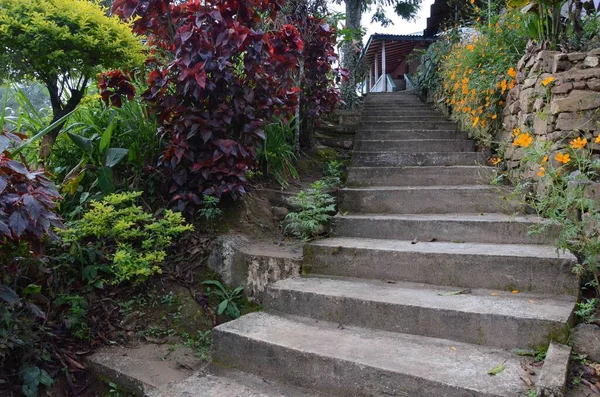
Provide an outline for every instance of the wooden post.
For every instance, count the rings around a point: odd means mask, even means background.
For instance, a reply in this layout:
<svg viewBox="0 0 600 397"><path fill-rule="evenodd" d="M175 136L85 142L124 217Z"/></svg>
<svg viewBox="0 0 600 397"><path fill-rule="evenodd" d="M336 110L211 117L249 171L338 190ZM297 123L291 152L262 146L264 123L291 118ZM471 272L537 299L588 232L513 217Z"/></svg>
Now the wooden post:
<svg viewBox="0 0 600 397"><path fill-rule="evenodd" d="M385 45L385 41L382 41L382 74L384 83L383 86L384 87L383 92L387 92L387 83L386 64L386 56Z"/></svg>

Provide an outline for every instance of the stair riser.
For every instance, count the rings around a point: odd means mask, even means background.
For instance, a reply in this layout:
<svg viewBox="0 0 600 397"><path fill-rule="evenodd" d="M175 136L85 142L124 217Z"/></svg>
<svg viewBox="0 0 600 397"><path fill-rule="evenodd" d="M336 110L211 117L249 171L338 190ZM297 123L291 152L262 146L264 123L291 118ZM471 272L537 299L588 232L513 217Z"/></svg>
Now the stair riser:
<svg viewBox="0 0 600 397"><path fill-rule="evenodd" d="M409 241L416 239L423 242L434 241L452 242L458 239L467 242L508 244L550 244L554 241L557 234L556 230L540 235L529 235L529 230L533 223L502 221L495 222L489 221L470 221L418 220L334 218L334 235L341 237L372 238L381 239L393 239Z"/></svg>
<svg viewBox="0 0 600 397"><path fill-rule="evenodd" d="M407 140L430 139L467 139L467 133L453 129L449 130L424 130L420 129L410 130L369 130L359 129L357 133L357 139L386 140Z"/></svg>
<svg viewBox="0 0 600 397"><path fill-rule="evenodd" d="M388 140L374 141L360 141L355 141L354 148L357 151L409 153L418 152L473 152L475 148L474 142L467 140L459 140L453 141L449 140L425 141L392 141Z"/></svg>
<svg viewBox="0 0 600 397"><path fill-rule="evenodd" d="M224 332L215 327L212 332L212 355L213 363L241 369L268 378L275 377L285 382L338 396L377 396L386 395L432 397L492 397L488 394L459 388L439 382L435 382L419 377L359 364L355 362L284 347L253 339L244 338L232 333Z"/></svg>
<svg viewBox="0 0 600 397"><path fill-rule="evenodd" d="M461 288L477 288L503 290L515 290L551 294L563 294L576 295L579 287L578 279L570 272L574 263L567 259L516 257L464 254L451 255L447 253L402 252L371 249L332 247L313 245L305 245L304 250L305 271L316 274L374 279L405 281L447 286L451 285Z"/></svg>
<svg viewBox="0 0 600 397"><path fill-rule="evenodd" d="M424 186L447 185L471 185L488 183L494 178L494 170L489 167L463 167L401 168L386 168L382 167L366 168L361 168L351 167L349 170L347 186L352 187L383 186Z"/></svg>
<svg viewBox="0 0 600 397"><path fill-rule="evenodd" d="M265 306L269 310L347 325L379 329L387 331L447 339L456 341L508 349L539 346L547 342L551 337L566 340L567 324L554 321L513 317L490 314L472 313L449 310L369 301L348 297L339 297L274 288L270 288ZM460 299L460 297L448 297L448 299Z"/></svg>
<svg viewBox="0 0 600 397"><path fill-rule="evenodd" d="M352 162L353 166L364 167L379 167L422 166L445 166L464 165L468 166L484 164L487 158L487 154L480 152L460 152L430 153L424 152L420 153L388 152L361 152L355 151L352 158Z"/></svg>
<svg viewBox="0 0 600 397"><path fill-rule="evenodd" d="M439 130L451 130L457 128L457 123L446 121L406 121L404 122L361 122L359 126L359 130L367 131L370 130L411 130L416 129Z"/></svg>
<svg viewBox="0 0 600 397"><path fill-rule="evenodd" d="M422 190L417 189L413 190L341 190L341 212L347 211L351 213L400 214L448 213L513 213L519 211L520 207L501 198L501 194L492 190L434 189Z"/></svg>

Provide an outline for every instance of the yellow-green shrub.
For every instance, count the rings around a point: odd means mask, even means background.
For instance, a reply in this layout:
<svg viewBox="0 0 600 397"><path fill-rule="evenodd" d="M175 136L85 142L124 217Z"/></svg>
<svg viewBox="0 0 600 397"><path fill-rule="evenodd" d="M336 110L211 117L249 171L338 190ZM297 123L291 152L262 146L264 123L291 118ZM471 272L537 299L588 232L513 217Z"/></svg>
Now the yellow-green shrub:
<svg viewBox="0 0 600 397"><path fill-rule="evenodd" d="M102 200L92 202L89 209L80 219L69 224L67 229L59 232L65 243L71 250L71 255L82 258L81 251L92 247L97 255L97 269L106 275L104 280L111 284L117 284L127 281L137 283L145 280L153 274L161 273L161 265L166 257L166 251L175 237L194 228L186 223L180 212L165 210L162 218L157 218L136 203L137 198L141 196L143 192L130 192L109 195Z"/></svg>

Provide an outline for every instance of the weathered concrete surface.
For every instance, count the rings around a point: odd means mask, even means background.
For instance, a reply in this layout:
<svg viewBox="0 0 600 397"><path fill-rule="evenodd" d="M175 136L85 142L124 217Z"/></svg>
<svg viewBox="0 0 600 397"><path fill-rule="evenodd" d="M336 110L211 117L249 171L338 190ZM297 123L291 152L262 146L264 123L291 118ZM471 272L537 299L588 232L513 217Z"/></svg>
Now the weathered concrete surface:
<svg viewBox="0 0 600 397"><path fill-rule="evenodd" d="M571 350L569 346L551 343L548 350L537 384L537 388L538 396L543 397L564 397Z"/></svg>
<svg viewBox="0 0 600 397"><path fill-rule="evenodd" d="M493 187L473 185L469 186L430 186L408 187L387 187L383 186L363 188L345 188L340 191L342 201L341 212L359 213L357 212L380 214L385 213L392 214L457 213L505 213L512 214L521 211L519 204L509 201L503 200L501 195L508 192Z"/></svg>
<svg viewBox="0 0 600 397"><path fill-rule="evenodd" d="M423 242L442 241L450 242L459 240L464 241L484 243L521 244L545 244L554 243L557 232L556 227L547 229L542 234L530 234L530 230L535 226L542 223L540 218L534 216L495 214L491 213L483 214L400 214L396 215L380 214L358 214L338 215L333 218L335 236L369 238L406 240Z"/></svg>
<svg viewBox="0 0 600 397"><path fill-rule="evenodd" d="M506 351L434 338L343 326L338 324L299 318L289 318L262 313L252 313L232 322L221 325L213 330L213 357L216 363L220 362L264 376L274 374L283 381L342 396L417 396L424 397L517 396L526 391L526 387L519 377L523 370L520 365L520 358ZM500 363L504 363L506 369L492 378L487 372Z"/></svg>
<svg viewBox="0 0 600 397"><path fill-rule="evenodd" d="M485 164L487 157L487 153L477 152L386 152L381 152L373 151L369 152L355 151L353 155L353 166L377 167L402 166L444 166Z"/></svg>
<svg viewBox="0 0 600 397"><path fill-rule="evenodd" d="M567 329L576 301L575 297L553 297L542 295L474 289L463 294L447 295L457 292L457 288L402 282L392 283L375 280L312 277L281 280L270 287L265 307L270 310L332 322L396 332L442 338L469 343L510 349L543 345L553 338L563 342L567 339Z"/></svg>
<svg viewBox="0 0 600 397"><path fill-rule="evenodd" d="M302 261L302 247L298 244L289 244L277 245L252 241L242 236L223 236L217 243L211 253L209 260L209 267L220 274L224 282L231 285L243 285L248 298L260 303L269 283L289 277L298 277Z"/></svg>
<svg viewBox="0 0 600 397"><path fill-rule="evenodd" d="M373 186L429 186L444 185L448 186L465 185L488 184L494 178L494 171L491 167L471 166L453 166L417 167L349 167L348 172L348 180L347 185L350 187Z"/></svg>
<svg viewBox="0 0 600 397"><path fill-rule="evenodd" d="M573 329L571 339L574 349L577 353L586 355L590 361L600 362L600 327L593 324L579 324Z"/></svg>
<svg viewBox="0 0 600 397"><path fill-rule="evenodd" d="M315 391L302 389L283 384L273 380L264 378L244 372L232 369L213 367L208 370L197 373L179 382L172 383L154 392L149 393L149 397L313 397L326 397L326 395Z"/></svg>
<svg viewBox="0 0 600 397"><path fill-rule="evenodd" d="M519 245L468 243L420 242L413 244L409 241L353 238L331 238L305 245L304 250L304 269L310 273L339 276L404 281L469 288L477 288L527 291L540 293L577 295L579 290L579 280L571 271L577 260L570 254L557 254L555 247L539 245Z"/></svg>
<svg viewBox="0 0 600 397"><path fill-rule="evenodd" d="M355 151L360 152L390 152L401 153L424 152L473 152L475 148L473 141L467 140L450 140L433 139L429 140L359 140L355 142L354 147Z"/></svg>
<svg viewBox="0 0 600 397"><path fill-rule="evenodd" d="M373 130L401 130L424 129L436 130L437 129L443 130L448 129L457 129L457 123L445 120L421 120L419 121L405 121L401 122L393 121L381 121L361 122L359 125L359 129L364 131Z"/></svg>
<svg viewBox="0 0 600 397"><path fill-rule="evenodd" d="M466 139L468 133L454 129L436 129L438 130L431 129L427 129L423 127L418 127L410 130L374 130L361 130L359 134L361 139L397 140L436 139Z"/></svg>
<svg viewBox="0 0 600 397"><path fill-rule="evenodd" d="M97 376L104 379L108 379L118 385L121 390L140 396L144 396L148 393L165 386L171 382L181 381L197 371L205 367L206 363L197 358L191 348L177 347L172 351L169 345L144 344L136 348L114 347L103 349L86 358L87 367Z"/></svg>

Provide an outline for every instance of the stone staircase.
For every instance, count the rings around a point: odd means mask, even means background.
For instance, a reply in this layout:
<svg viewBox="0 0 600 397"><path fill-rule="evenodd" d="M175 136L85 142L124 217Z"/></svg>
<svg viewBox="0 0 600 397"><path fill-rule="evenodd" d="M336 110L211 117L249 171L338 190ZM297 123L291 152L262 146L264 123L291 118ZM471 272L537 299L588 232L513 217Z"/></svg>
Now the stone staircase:
<svg viewBox="0 0 600 397"><path fill-rule="evenodd" d="M528 227L541 220L524 214L521 207L502 197L507 191L487 185L493 170L484 166L487 153L477 152L465 133L410 93L370 94L365 103L347 186L342 192L341 212L335 217L334 237L305 245L304 255L305 277L280 281L271 285L264 312L251 314L213 329L213 360L217 367L233 368L291 386L306 388L299 395L370 396L520 396L537 387L540 394L561 395L570 349L552 343L544 366L526 374L524 359L511 350L547 346L550 340L563 341L572 318L579 287L578 279L570 273L576 259L570 254L558 255L549 236L528 235ZM247 390L239 396L274 396L282 393L264 391ZM504 370L493 376L487 372L503 363Z"/></svg>

